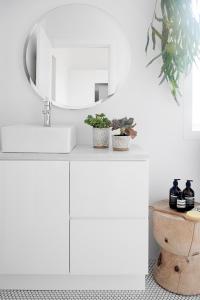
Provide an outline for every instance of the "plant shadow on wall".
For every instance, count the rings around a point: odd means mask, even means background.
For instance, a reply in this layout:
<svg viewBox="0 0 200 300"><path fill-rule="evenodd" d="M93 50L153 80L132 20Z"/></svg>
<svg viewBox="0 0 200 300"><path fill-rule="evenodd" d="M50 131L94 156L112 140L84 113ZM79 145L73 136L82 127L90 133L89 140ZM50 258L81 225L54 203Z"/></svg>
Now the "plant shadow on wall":
<svg viewBox="0 0 200 300"><path fill-rule="evenodd" d="M148 66L156 60L160 58L162 64L159 76L161 85L165 81L167 81L174 99L178 104L178 95L181 95L180 90L180 83L181 75L187 75L190 71L193 63L196 63L200 53L199 49L200 41L200 19L198 13L198 0L156 0L154 12L152 20L147 32L147 41L145 51L147 51L151 40L152 42L152 48L156 51L157 47L160 48L160 53L153 57L147 65Z"/></svg>

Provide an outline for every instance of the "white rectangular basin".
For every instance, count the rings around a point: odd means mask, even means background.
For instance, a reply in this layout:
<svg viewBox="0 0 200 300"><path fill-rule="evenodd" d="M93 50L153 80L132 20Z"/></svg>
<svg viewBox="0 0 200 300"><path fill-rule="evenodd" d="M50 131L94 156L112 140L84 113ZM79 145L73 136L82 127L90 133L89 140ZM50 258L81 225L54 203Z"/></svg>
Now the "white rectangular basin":
<svg viewBox="0 0 200 300"><path fill-rule="evenodd" d="M14 126L6 126L1 128L1 147L2 152L20 152L43 153L70 153L76 145L76 131L74 126L59 126L45 127L34 125L18 125Z"/></svg>

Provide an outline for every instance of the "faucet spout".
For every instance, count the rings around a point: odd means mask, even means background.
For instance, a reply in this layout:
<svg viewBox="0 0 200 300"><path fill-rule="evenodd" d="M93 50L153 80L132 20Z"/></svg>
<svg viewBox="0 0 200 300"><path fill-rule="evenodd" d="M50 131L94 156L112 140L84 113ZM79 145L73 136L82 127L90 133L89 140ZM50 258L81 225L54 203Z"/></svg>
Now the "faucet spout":
<svg viewBox="0 0 200 300"><path fill-rule="evenodd" d="M44 103L44 107L42 112L44 116L44 126L47 127L51 127L51 102L49 100L45 100Z"/></svg>

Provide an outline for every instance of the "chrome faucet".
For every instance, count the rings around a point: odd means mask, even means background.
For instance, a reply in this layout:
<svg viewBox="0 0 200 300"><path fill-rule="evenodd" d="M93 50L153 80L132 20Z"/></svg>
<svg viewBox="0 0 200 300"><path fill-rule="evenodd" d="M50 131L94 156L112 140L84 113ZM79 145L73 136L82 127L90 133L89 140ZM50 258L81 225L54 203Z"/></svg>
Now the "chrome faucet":
<svg viewBox="0 0 200 300"><path fill-rule="evenodd" d="M42 111L43 115L44 115L44 126L47 127L51 127L51 102L47 99L45 99L44 102L44 107Z"/></svg>

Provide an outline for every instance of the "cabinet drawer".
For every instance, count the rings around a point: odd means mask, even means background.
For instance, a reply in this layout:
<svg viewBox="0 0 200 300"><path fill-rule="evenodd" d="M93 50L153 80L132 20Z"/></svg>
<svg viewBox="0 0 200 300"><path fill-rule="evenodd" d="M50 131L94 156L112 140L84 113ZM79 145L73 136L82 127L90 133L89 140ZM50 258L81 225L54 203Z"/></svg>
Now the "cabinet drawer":
<svg viewBox="0 0 200 300"><path fill-rule="evenodd" d="M148 200L148 161L94 161L79 161L70 163L70 215L73 217L135 217L142 218L147 216Z"/></svg>
<svg viewBox="0 0 200 300"><path fill-rule="evenodd" d="M122 274L143 274L147 273L148 259L148 241L147 234L148 236L147 221L143 220L72 220L70 223L70 272L73 274L97 274L102 275L107 274L111 275Z"/></svg>

